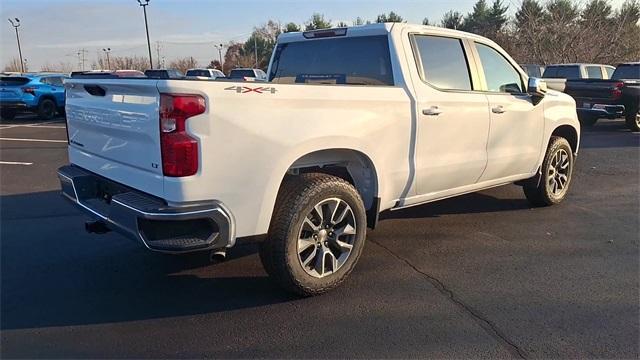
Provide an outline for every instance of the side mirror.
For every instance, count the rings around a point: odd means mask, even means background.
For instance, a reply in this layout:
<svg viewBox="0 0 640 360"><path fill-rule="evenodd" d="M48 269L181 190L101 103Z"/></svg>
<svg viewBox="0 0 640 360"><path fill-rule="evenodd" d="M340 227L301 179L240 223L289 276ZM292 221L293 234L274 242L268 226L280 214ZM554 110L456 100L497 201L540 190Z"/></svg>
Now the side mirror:
<svg viewBox="0 0 640 360"><path fill-rule="evenodd" d="M539 78L531 77L528 81L528 89L527 91L531 96L536 97L541 99L542 98L546 95L547 91L547 85L545 81Z"/></svg>

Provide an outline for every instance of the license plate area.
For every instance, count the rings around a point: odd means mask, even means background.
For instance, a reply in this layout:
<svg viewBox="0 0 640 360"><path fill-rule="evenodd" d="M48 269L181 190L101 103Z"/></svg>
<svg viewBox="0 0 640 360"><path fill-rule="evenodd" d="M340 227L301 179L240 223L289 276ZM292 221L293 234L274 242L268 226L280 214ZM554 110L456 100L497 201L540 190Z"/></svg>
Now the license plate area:
<svg viewBox="0 0 640 360"><path fill-rule="evenodd" d="M74 185L79 201L94 200L98 200L106 204L110 204L112 197L118 194L126 192L126 188L117 184L103 180L94 176L86 175L88 176L83 176L74 178Z"/></svg>

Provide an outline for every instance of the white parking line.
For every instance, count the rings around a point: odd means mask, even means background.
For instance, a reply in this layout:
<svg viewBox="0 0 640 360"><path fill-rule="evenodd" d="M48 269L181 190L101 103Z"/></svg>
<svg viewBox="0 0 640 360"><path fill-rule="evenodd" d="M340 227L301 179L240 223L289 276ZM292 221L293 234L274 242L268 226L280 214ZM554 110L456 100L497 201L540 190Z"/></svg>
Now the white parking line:
<svg viewBox="0 0 640 360"><path fill-rule="evenodd" d="M63 126L51 126L43 125L45 126L37 125L23 125L23 127L36 128L46 128L55 129L64 129L67 127Z"/></svg>
<svg viewBox="0 0 640 360"><path fill-rule="evenodd" d="M4 161L0 161L0 165L31 165L34 163L28 162L20 162Z"/></svg>
<svg viewBox="0 0 640 360"><path fill-rule="evenodd" d="M18 127L22 127L55 128L65 128L65 126L49 126L45 124L63 124L63 122L59 120L52 120L50 121L45 121L36 123L18 124L4 125L0 125L0 130L5 129L9 129Z"/></svg>
<svg viewBox="0 0 640 360"><path fill-rule="evenodd" d="M33 139L13 138L6 138L2 137L4 138L0 138L0 140L9 141L14 141L33 142L43 142L62 143L67 143L67 140L59 140L39 139Z"/></svg>

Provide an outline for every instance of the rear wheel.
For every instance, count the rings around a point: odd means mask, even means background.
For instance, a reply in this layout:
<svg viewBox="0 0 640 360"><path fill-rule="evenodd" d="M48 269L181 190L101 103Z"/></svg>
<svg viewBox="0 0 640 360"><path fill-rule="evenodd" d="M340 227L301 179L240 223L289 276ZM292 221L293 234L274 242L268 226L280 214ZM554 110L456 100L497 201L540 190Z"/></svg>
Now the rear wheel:
<svg viewBox="0 0 640 360"><path fill-rule="evenodd" d="M319 295L337 287L343 282L353 269L363 249L366 235L366 215L362 199L356 189L343 179L325 174L311 173L286 178L279 194L267 240L261 244L260 256L266 271L280 285L287 290L303 296Z"/></svg>
<svg viewBox="0 0 640 360"><path fill-rule="evenodd" d="M639 110L629 112L625 117L627 127L632 131L636 132L640 131L640 109L637 109Z"/></svg>
<svg viewBox="0 0 640 360"><path fill-rule="evenodd" d="M548 147L542 166L541 173L541 178L537 181L528 181L523 187L524 192L526 197L533 206L547 206L560 203L565 198L571 184L574 161L572 150L570 145L566 139L561 137L553 136Z"/></svg>
<svg viewBox="0 0 640 360"><path fill-rule="evenodd" d="M53 118L55 116L56 112L56 106L55 102L49 99L42 99L39 104L37 110L38 116L42 119L49 120Z"/></svg>
<svg viewBox="0 0 640 360"><path fill-rule="evenodd" d="M586 127L590 127L594 125L595 125L599 118L595 116L590 114L581 114L583 115L579 115L579 120L581 125Z"/></svg>
<svg viewBox="0 0 640 360"><path fill-rule="evenodd" d="M15 110L11 109L3 109L1 110L0 111L0 117L4 120L12 120L15 118L16 112Z"/></svg>

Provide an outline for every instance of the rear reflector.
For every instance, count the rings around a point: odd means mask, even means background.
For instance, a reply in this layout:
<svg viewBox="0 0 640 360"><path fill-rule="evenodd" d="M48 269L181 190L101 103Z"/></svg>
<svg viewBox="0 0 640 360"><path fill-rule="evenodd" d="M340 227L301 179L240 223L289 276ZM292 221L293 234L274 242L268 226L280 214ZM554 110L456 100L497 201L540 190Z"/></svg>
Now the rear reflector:
<svg viewBox="0 0 640 360"><path fill-rule="evenodd" d="M165 94L160 94L160 133L163 174L170 177L180 177L193 175L197 173L198 169L198 141L187 133L186 128L186 121L191 117L205 112L206 107L204 98L199 95Z"/></svg>

